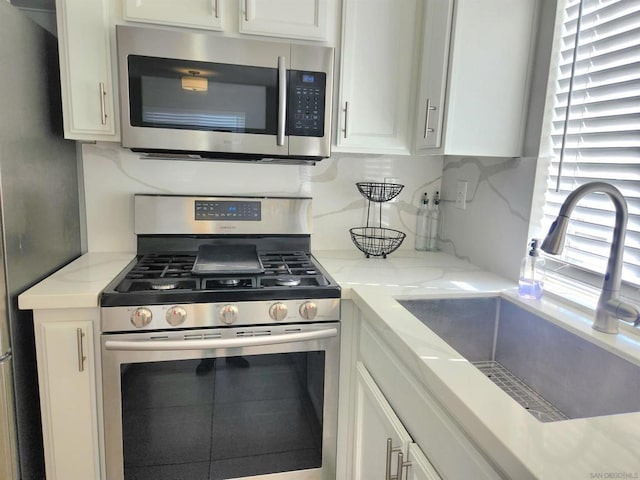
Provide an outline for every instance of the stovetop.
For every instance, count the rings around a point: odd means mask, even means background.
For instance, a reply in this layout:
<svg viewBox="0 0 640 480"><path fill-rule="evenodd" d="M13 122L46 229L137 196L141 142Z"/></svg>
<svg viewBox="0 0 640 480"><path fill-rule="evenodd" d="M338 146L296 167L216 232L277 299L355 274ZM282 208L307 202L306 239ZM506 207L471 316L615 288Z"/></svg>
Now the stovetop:
<svg viewBox="0 0 640 480"><path fill-rule="evenodd" d="M323 269L310 253L303 251L270 251L258 253L264 272L255 274L215 274L197 275L193 273L198 252L162 252L142 254L103 291L101 298L102 307L186 303L203 303L235 301L322 298L340 298L340 288Z"/></svg>

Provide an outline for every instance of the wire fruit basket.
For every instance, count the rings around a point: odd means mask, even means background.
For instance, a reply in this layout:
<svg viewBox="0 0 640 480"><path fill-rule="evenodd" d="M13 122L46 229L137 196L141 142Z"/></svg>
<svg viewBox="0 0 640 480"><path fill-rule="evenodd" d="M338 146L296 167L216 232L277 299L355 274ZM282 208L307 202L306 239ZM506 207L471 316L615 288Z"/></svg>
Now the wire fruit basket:
<svg viewBox="0 0 640 480"><path fill-rule="evenodd" d="M406 235L405 233L394 229L382 227L382 203L386 202L396 197L404 187L404 185L389 183L365 182L358 182L356 185L361 194L368 200L367 209L367 225L364 227L355 227L350 229L350 233L351 239L355 246L364 253L368 259L372 256L385 258L399 247L402 243ZM379 204L379 209L378 226L369 226L369 221L371 214L371 201Z"/></svg>
<svg viewBox="0 0 640 480"><path fill-rule="evenodd" d="M351 239L358 249L365 253L366 257L375 256L382 256L384 259L389 254L396 250L402 243L406 234L397 230L387 228L375 227L356 227L350 229Z"/></svg>
<svg viewBox="0 0 640 480"><path fill-rule="evenodd" d="M386 202L396 197L404 187L404 185L391 183L361 182L357 182L356 185L361 194L366 198L371 201L379 203L382 202Z"/></svg>

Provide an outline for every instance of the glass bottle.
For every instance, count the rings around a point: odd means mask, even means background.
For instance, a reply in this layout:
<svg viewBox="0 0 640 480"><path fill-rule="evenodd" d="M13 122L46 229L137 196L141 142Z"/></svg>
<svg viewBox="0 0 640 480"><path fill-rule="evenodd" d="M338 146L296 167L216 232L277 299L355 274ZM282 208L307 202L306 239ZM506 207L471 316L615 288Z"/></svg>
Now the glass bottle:
<svg viewBox="0 0 640 480"><path fill-rule="evenodd" d="M433 199L433 204L429 214L430 216L429 238L428 245L428 250L434 251L438 249L437 245L439 226L439 218L440 214L439 207L440 199L438 190L436 191Z"/></svg>
<svg viewBox="0 0 640 480"><path fill-rule="evenodd" d="M417 213L416 226L415 249L421 251L428 250L430 220L429 213L429 201L427 193L425 192L422 199L422 202Z"/></svg>
<svg viewBox="0 0 640 480"><path fill-rule="evenodd" d="M523 298L539 300L543 294L545 270L544 266L545 262L539 255L537 239L532 239L529 245L530 249L528 253L522 261L519 279L518 292L519 296Z"/></svg>

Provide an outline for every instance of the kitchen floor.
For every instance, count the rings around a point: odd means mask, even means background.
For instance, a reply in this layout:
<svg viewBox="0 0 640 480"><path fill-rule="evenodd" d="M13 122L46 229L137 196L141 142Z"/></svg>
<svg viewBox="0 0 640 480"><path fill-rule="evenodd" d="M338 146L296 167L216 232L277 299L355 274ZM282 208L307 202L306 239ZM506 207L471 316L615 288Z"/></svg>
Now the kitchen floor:
<svg viewBox="0 0 640 480"><path fill-rule="evenodd" d="M310 397L311 390L308 386L307 354L279 354L255 356L124 365L122 374L123 418L123 435L126 480L220 480L252 475L319 467L321 463L322 439L320 421Z"/></svg>

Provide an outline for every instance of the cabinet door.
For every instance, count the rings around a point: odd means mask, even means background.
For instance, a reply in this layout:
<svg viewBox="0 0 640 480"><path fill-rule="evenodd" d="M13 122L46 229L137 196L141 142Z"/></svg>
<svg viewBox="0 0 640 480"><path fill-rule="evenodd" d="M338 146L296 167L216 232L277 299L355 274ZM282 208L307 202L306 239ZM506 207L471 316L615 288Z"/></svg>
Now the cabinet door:
<svg viewBox="0 0 640 480"><path fill-rule="evenodd" d="M124 0L124 19L128 21L144 22L214 30L223 30L222 13L224 0L181 0L177 2L173 0Z"/></svg>
<svg viewBox="0 0 640 480"><path fill-rule="evenodd" d="M408 464L405 468L406 476L402 478L408 480L441 480L441 478L438 474L425 455L416 443L411 443L409 447Z"/></svg>
<svg viewBox="0 0 640 480"><path fill-rule="evenodd" d="M411 110L411 87L413 72L413 60L415 44L415 28L417 5L415 0L345 0L343 11L342 54L340 86L340 100L336 151L370 153L410 154L410 140L409 117Z"/></svg>
<svg viewBox="0 0 640 480"><path fill-rule="evenodd" d="M97 424L97 404L95 394L94 362L92 321L75 321L73 322L61 322L41 323L36 331L38 370L43 420L43 431L46 467L46 476L48 480L90 480L100 478Z"/></svg>
<svg viewBox="0 0 640 480"><path fill-rule="evenodd" d="M240 25L239 29L240 33L303 39L326 41L328 33L328 5L330 0L245 0L239 4Z"/></svg>
<svg viewBox="0 0 640 480"><path fill-rule="evenodd" d="M441 144L447 75L453 6L453 0L426 0L425 5L421 65L421 71L418 90L418 96L415 127L415 144L416 150L439 148Z"/></svg>
<svg viewBox="0 0 640 480"><path fill-rule="evenodd" d="M104 140L117 141L116 96L112 81L111 54L109 31L108 3L101 0L56 0L57 21L63 108L63 117L65 138L80 140Z"/></svg>
<svg viewBox="0 0 640 480"><path fill-rule="evenodd" d="M449 71L444 136L444 154L513 157L520 156L527 109L531 52L531 46L535 36L537 20L537 0L489 0L481 2L474 0L458 0L454 11L452 44L450 50Z"/></svg>
<svg viewBox="0 0 640 480"><path fill-rule="evenodd" d="M358 361L356 369L355 420L353 462L353 480L384 479L387 469L395 476L398 466L398 451L393 451L389 460L387 450L387 439L391 439L392 447L399 449L406 458L408 446L411 442L411 438L393 411L364 365Z"/></svg>

